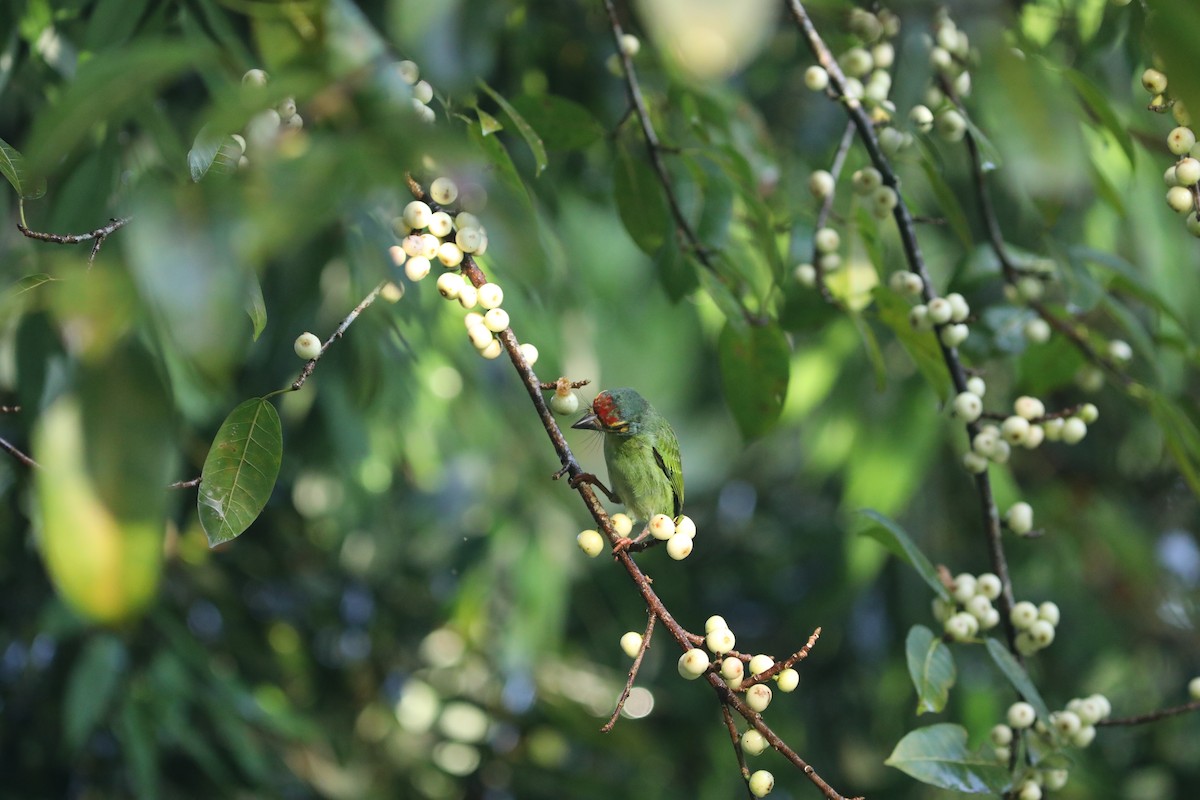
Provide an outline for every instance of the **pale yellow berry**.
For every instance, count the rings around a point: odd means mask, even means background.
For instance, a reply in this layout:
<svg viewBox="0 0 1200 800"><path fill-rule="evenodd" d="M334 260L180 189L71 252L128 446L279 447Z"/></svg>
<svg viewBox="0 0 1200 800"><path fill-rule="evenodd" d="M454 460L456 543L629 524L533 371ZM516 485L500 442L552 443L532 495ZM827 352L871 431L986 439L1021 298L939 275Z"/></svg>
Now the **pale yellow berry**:
<svg viewBox="0 0 1200 800"><path fill-rule="evenodd" d="M463 261L463 253L459 247L455 243L447 241L440 245L437 254L439 261L448 268L457 267Z"/></svg>
<svg viewBox="0 0 1200 800"><path fill-rule="evenodd" d="M391 303L395 303L402 299L404 292L403 286L391 281L387 281L382 287L380 291L380 297L386 302Z"/></svg>
<svg viewBox="0 0 1200 800"><path fill-rule="evenodd" d="M755 712L762 713L770 705L773 694L769 686L760 683L752 686L745 692L745 702Z"/></svg>
<svg viewBox="0 0 1200 800"><path fill-rule="evenodd" d="M452 179L445 177L438 177L430 185L430 196L434 201L440 205L448 205L454 202L458 196L458 188L456 184Z"/></svg>
<svg viewBox="0 0 1200 800"><path fill-rule="evenodd" d="M675 519L676 528L676 532L687 536L690 538L694 538L696 534L696 526L693 520L689 517L685 515L681 515Z"/></svg>
<svg viewBox="0 0 1200 800"><path fill-rule="evenodd" d="M464 281L463 285L459 291L457 299L461 306L465 309L471 309L476 305L477 299L477 290L473 285L468 282Z"/></svg>
<svg viewBox="0 0 1200 800"><path fill-rule="evenodd" d="M620 638L620 645L623 652L630 658L635 658L642 648L643 638L642 634L635 631L628 631Z"/></svg>
<svg viewBox="0 0 1200 800"><path fill-rule="evenodd" d="M616 513L611 516L610 523L616 533L620 536L627 536L632 532L633 526L633 520L627 515L623 513Z"/></svg>
<svg viewBox="0 0 1200 800"><path fill-rule="evenodd" d="M445 298L449 300L457 298L465 285L463 277L457 273L452 272L442 274L437 281L437 288L440 294Z"/></svg>
<svg viewBox="0 0 1200 800"><path fill-rule="evenodd" d="M667 539L666 549L669 556L673 559L678 561L687 558L692 552L694 548L694 542L692 538L681 534L676 534Z"/></svg>
<svg viewBox="0 0 1200 800"><path fill-rule="evenodd" d="M537 362L539 355L538 349L532 343L522 343L519 348L528 365L532 366Z"/></svg>
<svg viewBox="0 0 1200 800"><path fill-rule="evenodd" d="M419 78L419 67L415 62L408 60L403 60L396 63L396 69L400 76L407 84L412 85L416 83Z"/></svg>
<svg viewBox="0 0 1200 800"><path fill-rule="evenodd" d="M413 98L423 104L429 103L433 98L433 91L431 86L427 81L421 80L416 83L413 87Z"/></svg>
<svg viewBox="0 0 1200 800"><path fill-rule="evenodd" d="M649 522L649 531L654 538L664 541L670 539L675 533L675 523L668 515L659 513L652 516Z"/></svg>
<svg viewBox="0 0 1200 800"><path fill-rule="evenodd" d="M758 770L751 775L748 781L748 786L749 790L755 797L760 798L767 796L773 790L775 781L773 775L769 772L765 770Z"/></svg>
<svg viewBox="0 0 1200 800"><path fill-rule="evenodd" d="M451 231L453 226L453 222L449 214L442 211L437 211L432 214L427 227L430 233L439 237L446 237Z"/></svg>
<svg viewBox="0 0 1200 800"><path fill-rule="evenodd" d="M499 307L502 304L504 295L502 288L497 284L488 282L479 287L479 304L486 309L491 309Z"/></svg>
<svg viewBox="0 0 1200 800"><path fill-rule="evenodd" d="M484 358L489 360L493 360L499 357L503 353L503 348L499 340L493 339L488 345L479 351Z"/></svg>
<svg viewBox="0 0 1200 800"><path fill-rule="evenodd" d="M501 308L492 308L487 311L484 317L484 323L487 328L494 332L499 332L504 330L509 327L509 314Z"/></svg>
<svg viewBox="0 0 1200 800"><path fill-rule="evenodd" d="M429 274L431 267L429 259L423 256L414 256L408 260L405 266L405 274L408 279L414 282L420 281Z"/></svg>
<svg viewBox="0 0 1200 800"><path fill-rule="evenodd" d="M429 233L419 234L419 254L431 260L436 257L441 243L439 238Z"/></svg>
<svg viewBox="0 0 1200 800"><path fill-rule="evenodd" d="M625 33L620 36L619 45L620 52L627 57L632 58L636 56L640 51L641 42L636 35Z"/></svg>
<svg viewBox="0 0 1200 800"><path fill-rule="evenodd" d="M769 746L767 740L757 730L751 729L740 735L739 743L743 751L749 755L754 756L758 755L765 751Z"/></svg>
<svg viewBox="0 0 1200 800"><path fill-rule="evenodd" d="M596 530L589 529L581 532L577 537L577 543L584 553L590 557L596 557L604 550L604 540L602 535ZM624 648L624 639L622 639L622 645Z"/></svg>
<svg viewBox="0 0 1200 800"><path fill-rule="evenodd" d="M294 343L294 350L297 356L307 361L317 358L321 353L321 343L318 337L308 331L298 336Z"/></svg>
<svg viewBox="0 0 1200 800"><path fill-rule="evenodd" d="M773 667L775 663L773 658L765 654L757 654L750 659L749 666L749 670L751 674L758 674L766 671Z"/></svg>
<svg viewBox="0 0 1200 800"><path fill-rule="evenodd" d="M692 648L680 656L677 665L679 674L686 679L691 680L698 678L706 672L710 664L709 656L704 650L697 648Z"/></svg>
<svg viewBox="0 0 1200 800"><path fill-rule="evenodd" d="M722 655L734 649L736 642L736 636L726 627L714 629L706 634L705 641L706 647L715 654Z"/></svg>
<svg viewBox="0 0 1200 800"><path fill-rule="evenodd" d="M243 74L242 79L242 85L260 87L266 85L268 78L268 74L264 71L260 69L250 69Z"/></svg>
<svg viewBox="0 0 1200 800"><path fill-rule="evenodd" d="M798 687L799 679L799 674L794 668L788 668L781 671L777 674L776 679L777 686L781 692L788 693L792 692Z"/></svg>
<svg viewBox="0 0 1200 800"><path fill-rule="evenodd" d="M411 230L417 230L425 228L428 224L433 213L429 206L425 203L418 200L414 200L407 204L403 211L402 218L405 224Z"/></svg>
<svg viewBox="0 0 1200 800"><path fill-rule="evenodd" d="M407 259L407 255L403 248L399 245L393 245L388 248L388 253L395 266L399 267L403 265Z"/></svg>

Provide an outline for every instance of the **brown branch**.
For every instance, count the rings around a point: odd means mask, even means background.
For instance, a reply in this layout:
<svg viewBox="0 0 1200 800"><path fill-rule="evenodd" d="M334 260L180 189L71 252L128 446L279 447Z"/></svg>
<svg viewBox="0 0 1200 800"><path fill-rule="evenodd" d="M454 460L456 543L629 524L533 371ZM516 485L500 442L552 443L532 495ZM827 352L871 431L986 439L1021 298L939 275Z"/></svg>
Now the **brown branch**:
<svg viewBox="0 0 1200 800"><path fill-rule="evenodd" d="M1155 722L1165 718L1191 712L1200 711L1200 700L1195 700L1188 703L1162 709L1152 712L1121 718L1113 718L1097 721L1095 726L1130 726Z"/></svg>
<svg viewBox="0 0 1200 800"><path fill-rule="evenodd" d="M4 450L14 457L23 464L28 467L37 469L41 466L33 459L7 440L0 436L0 449Z"/></svg>
<svg viewBox="0 0 1200 800"><path fill-rule="evenodd" d="M772 667L760 673L745 678L739 687L739 691L743 692L754 684L766 682L785 670L794 667L794 665L807 658L811 650L815 645L821 634L821 628L817 627L810 636L806 644L800 649L784 660L774 663Z"/></svg>
<svg viewBox="0 0 1200 800"><path fill-rule="evenodd" d="M94 261L102 244L107 237L127 224L131 221L132 217L112 218L109 223L86 233L78 234L57 234L34 231L27 227L23 221L17 223L18 230L27 238L59 244L76 244L88 241L94 241L88 261L90 267Z"/></svg>
<svg viewBox="0 0 1200 800"><path fill-rule="evenodd" d="M559 475L574 477L583 473L544 397L543 382L539 380L521 350L511 326L496 334L520 378L562 465ZM765 737L770 744L801 770L819 788L828 800L846 800L843 796L830 786L763 721L760 715L749 708L711 668L705 677L718 695L719 700L732 708ZM703 641L703 637L688 632L673 616L654 590L651 579L637 564L628 548L614 548L613 553L616 560L627 573L647 606L648 613L664 625L673 640L685 652ZM623 539L613 528L609 517L590 485L579 481L574 486L595 522L614 546ZM459 270L476 288L489 281L471 254L464 254ZM405 181L412 195L437 211L441 208L409 174Z"/></svg>
<svg viewBox="0 0 1200 800"><path fill-rule="evenodd" d="M652 612L648 612L648 618L639 649L629 670L626 683L609 720L600 730L604 733L608 733L613 729L628 698L646 652L649 646L657 618Z"/></svg>
<svg viewBox="0 0 1200 800"><path fill-rule="evenodd" d="M803 6L799 0L787 0L791 13L818 62L829 74L831 91L835 98L840 100L873 164L882 176L882 182L896 191L899 201L893 211L906 260L912 270L922 278L922 298L927 304L934 296L931 279L916 234L915 221L899 187L898 179L875 134L873 123L860 101L845 98L846 80L832 52L823 41ZM980 503L980 510L984 534L993 572L1001 579L1002 587L998 609L1000 613L1010 651L1020 660L1020 655L1016 648L1016 631L1010 619L1014 598L1005 554L1003 548L999 514L994 498L988 470L974 476ZM965 391L967 376L956 348L947 347L938 335L938 347L957 393ZM965 426L969 443L979 431L979 425L974 422Z"/></svg>

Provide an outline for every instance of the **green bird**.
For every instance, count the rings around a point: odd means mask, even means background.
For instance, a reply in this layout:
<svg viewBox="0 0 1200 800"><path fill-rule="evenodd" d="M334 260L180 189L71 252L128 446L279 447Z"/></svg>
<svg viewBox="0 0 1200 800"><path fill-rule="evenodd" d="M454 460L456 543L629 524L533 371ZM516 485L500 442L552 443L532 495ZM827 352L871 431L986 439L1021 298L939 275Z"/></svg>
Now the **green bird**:
<svg viewBox="0 0 1200 800"><path fill-rule="evenodd" d="M591 411L571 426L576 429L596 430L604 434L604 454L612 489L606 487L593 475L584 472L572 481L573 487L584 481L596 485L613 501L624 505L633 518L647 523L654 514L663 513L675 519L681 512L684 495L684 486L678 441L670 424L633 388L620 388L601 392L593 402Z"/></svg>

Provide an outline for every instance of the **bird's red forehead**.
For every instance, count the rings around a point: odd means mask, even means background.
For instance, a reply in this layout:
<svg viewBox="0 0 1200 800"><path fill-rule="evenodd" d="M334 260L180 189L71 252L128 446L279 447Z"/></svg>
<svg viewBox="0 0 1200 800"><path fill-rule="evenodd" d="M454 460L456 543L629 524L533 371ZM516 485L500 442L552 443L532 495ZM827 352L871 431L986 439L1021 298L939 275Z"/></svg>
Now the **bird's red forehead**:
<svg viewBox="0 0 1200 800"><path fill-rule="evenodd" d="M592 405L593 410L596 415L604 425L610 427L615 426L622 421L617 411L615 402L610 394L605 392L598 395L594 400Z"/></svg>

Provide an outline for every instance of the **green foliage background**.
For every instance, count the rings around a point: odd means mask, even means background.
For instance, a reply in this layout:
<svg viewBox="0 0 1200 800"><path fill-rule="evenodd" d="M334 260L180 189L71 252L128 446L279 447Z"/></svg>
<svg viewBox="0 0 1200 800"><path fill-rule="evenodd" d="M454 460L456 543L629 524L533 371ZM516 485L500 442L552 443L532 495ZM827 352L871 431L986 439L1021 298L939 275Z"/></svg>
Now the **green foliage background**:
<svg viewBox="0 0 1200 800"><path fill-rule="evenodd" d="M175 419L143 424L102 409L131 405L135 384L85 394L85 417L117 420L114 436L174 443L176 479L196 477L223 417L240 402L288 385L301 368L290 343L304 329L325 337L372 287L390 274L391 220L406 200L402 176L452 174L488 187L486 270L504 286L515 332L540 348L539 375L638 387L673 423L680 437L698 548L683 564L656 550L641 557L668 606L690 630L723 613L746 650L785 655L823 628L796 695L777 697L768 721L842 792L885 798L942 796L881 764L899 738L919 723L902 649L910 625L931 624L928 588L870 538L851 536L851 513L866 506L902 520L930 558L956 572L988 569L974 487L958 465L962 434L889 329L886 294L860 319L837 314L790 280L790 265L805 259L815 214L806 176L829 163L845 122L840 109L802 86L810 57L784 14L758 57L729 81L694 83L664 63L648 41L637 61L663 140L682 149L670 168L704 242L719 250L739 305L777 320L791 343L780 423L746 443L729 409L754 403L756 388L723 383L718 350L729 301L693 261L638 249L670 237L635 126L626 119L624 85L603 68L613 46L601 3L255 2L251 0L32 0L0 7L0 132L49 183L46 196L25 206L33 230L77 233L132 213L87 271L87 250L26 240L8 223L0 231L0 388L23 412L0 417L0 435L26 450L40 410L106 365L117 341L149 354L175 405ZM549 477L559 465L510 365L473 354L459 318L424 281L395 304L376 303L336 342L303 390L278 399L285 447L279 482L261 518L235 542L209 550L190 489L172 493L163 584L144 620L111 630L87 626L55 595L39 556L28 468L0 458L0 797L729 797L743 791L728 738L707 689L679 680L664 636L638 679L653 696L653 712L600 735L628 666L617 639L644 624L644 609L618 568L580 555L573 536L590 523L576 495ZM1146 9L1068 0L1021 4L959 3L954 12L981 52L970 109L996 152L992 187L1012 246L1056 259L1062 280L1056 300L1096 331L1134 344L1133 374L1161 396L1157 417L1116 386L1086 394L1072 381L1081 359L1061 342L1031 347L1008 333L1025 312L1006 305L972 205L964 153L932 140L900 163L906 197L917 213L959 223L919 229L940 290L961 290L984 315L964 352L987 371L990 408L1032 392L1055 408L1090 399L1103 414L1081 446L1048 445L993 470L1001 507L1028 498L1046 537L1008 542L1018 599L1055 600L1064 612L1057 642L1030 669L1051 704L1101 690L1120 715L1178 703L1200 663L1196 494L1181 475L1200 461L1195 442L1197 246L1162 202L1167 121L1148 113L1136 78L1155 45L1169 62L1197 67L1194 55L1146 28ZM1146 728L1106 729L1080 758L1064 798L1188 796L1200 783L1200 724L1192 714ZM306 131L244 171L189 180L187 154L200 130L239 131L263 99L296 95ZM954 647L960 680L940 721L962 721L977 744L1014 697L981 648ZM928 75L920 40L933 8L905 2L895 98L901 113L919 99ZM436 127L419 124L389 69L395 58L412 58L438 92ZM884 274L901 266L892 225L851 217ZM531 122L550 154L542 171L510 118L479 86L482 78ZM779 797L816 796L805 780L769 753L754 762L776 772ZM1187 3L1151 2L1191 39L1200 33ZM811 10L836 45L847 5L821 2ZM272 73L265 95L248 99L238 80L252 66ZM603 472L596 442L570 434L585 467ZM260 285L266 326L256 337L250 299ZM476 104L506 127L479 137ZM17 220L16 194L4 192L3 218Z"/></svg>

